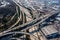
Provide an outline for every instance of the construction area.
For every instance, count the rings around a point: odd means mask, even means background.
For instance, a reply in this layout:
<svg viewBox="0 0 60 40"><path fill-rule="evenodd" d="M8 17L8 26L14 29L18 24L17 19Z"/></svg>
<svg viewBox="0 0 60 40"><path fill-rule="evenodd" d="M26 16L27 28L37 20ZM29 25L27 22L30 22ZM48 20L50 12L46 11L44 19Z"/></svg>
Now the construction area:
<svg viewBox="0 0 60 40"><path fill-rule="evenodd" d="M0 40L60 40L60 0L0 0Z"/></svg>

